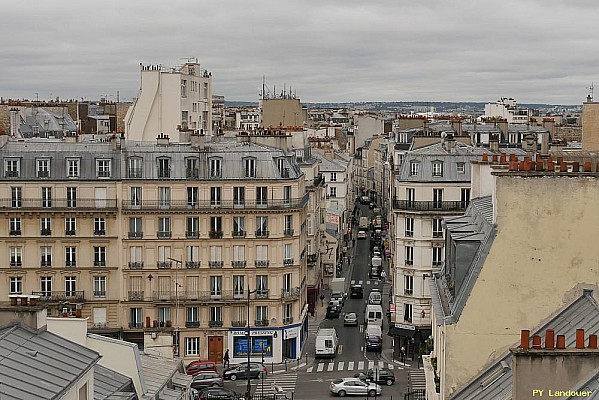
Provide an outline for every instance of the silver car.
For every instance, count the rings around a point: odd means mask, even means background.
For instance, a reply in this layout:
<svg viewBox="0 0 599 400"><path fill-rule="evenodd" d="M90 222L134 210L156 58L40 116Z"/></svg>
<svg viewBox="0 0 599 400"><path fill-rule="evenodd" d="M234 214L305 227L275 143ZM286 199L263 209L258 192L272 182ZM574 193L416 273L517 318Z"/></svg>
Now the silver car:
<svg viewBox="0 0 599 400"><path fill-rule="evenodd" d="M344 378L342 379L336 379L331 382L330 389L331 392L341 397L348 395L365 395L373 397L382 393L381 385L369 382L365 382L356 378Z"/></svg>

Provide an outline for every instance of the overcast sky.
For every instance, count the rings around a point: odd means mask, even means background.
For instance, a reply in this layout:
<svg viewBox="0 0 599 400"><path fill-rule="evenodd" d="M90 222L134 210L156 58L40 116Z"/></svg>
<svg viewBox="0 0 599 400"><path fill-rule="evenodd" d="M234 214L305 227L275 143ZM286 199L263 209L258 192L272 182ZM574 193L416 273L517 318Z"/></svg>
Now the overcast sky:
<svg viewBox="0 0 599 400"><path fill-rule="evenodd" d="M119 90L121 100L129 101L138 94L140 82L139 63L178 66L188 57L197 57L204 68L213 73L213 93L223 95L228 100L258 101L263 75L269 87L280 93L284 85L291 88L303 102L370 101L469 101L492 102L502 97L513 97L520 103L582 104L594 79L599 83L599 0L430 0L422 1L388 0L359 1L351 0L176 0L164 1L102 0L19 0L2 2L3 37L0 47L0 95L4 98L83 98L95 100L104 95L114 101Z"/></svg>

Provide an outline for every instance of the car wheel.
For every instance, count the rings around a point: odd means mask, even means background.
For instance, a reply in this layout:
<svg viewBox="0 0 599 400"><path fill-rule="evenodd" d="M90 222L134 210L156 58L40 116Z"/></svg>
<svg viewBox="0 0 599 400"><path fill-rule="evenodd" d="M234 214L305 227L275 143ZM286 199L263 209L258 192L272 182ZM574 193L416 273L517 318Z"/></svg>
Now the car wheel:
<svg viewBox="0 0 599 400"><path fill-rule="evenodd" d="M235 381L237 379L237 375L235 374L231 374L229 378L230 378L231 381Z"/></svg>
<svg viewBox="0 0 599 400"><path fill-rule="evenodd" d="M376 396L376 390L372 389L368 391L368 395L369 397L373 397Z"/></svg>
<svg viewBox="0 0 599 400"><path fill-rule="evenodd" d="M340 397L344 397L346 396L346 392L344 390L340 390L338 393L339 398Z"/></svg>
<svg viewBox="0 0 599 400"><path fill-rule="evenodd" d="M266 377L266 375L263 371L258 374L258 379L261 379Z"/></svg>
<svg viewBox="0 0 599 400"><path fill-rule="evenodd" d="M386 385L389 386L393 385L394 381L391 379L387 379L386 381Z"/></svg>

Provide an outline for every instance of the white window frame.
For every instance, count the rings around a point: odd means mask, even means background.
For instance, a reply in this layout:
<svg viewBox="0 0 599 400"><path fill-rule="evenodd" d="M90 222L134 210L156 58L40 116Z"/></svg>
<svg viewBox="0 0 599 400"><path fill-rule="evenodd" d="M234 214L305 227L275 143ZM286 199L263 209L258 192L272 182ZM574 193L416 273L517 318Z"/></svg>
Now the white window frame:
<svg viewBox="0 0 599 400"><path fill-rule="evenodd" d="M185 337L185 356L199 356L200 338L198 337Z"/></svg>
<svg viewBox="0 0 599 400"><path fill-rule="evenodd" d="M419 163L417 162L411 162L410 165L410 174L411 176L415 176L418 175L419 171Z"/></svg>
<svg viewBox="0 0 599 400"><path fill-rule="evenodd" d="M443 163L440 161L433 161L432 164L432 176L435 177L442 177L443 175Z"/></svg>
<svg viewBox="0 0 599 400"><path fill-rule="evenodd" d="M50 171L51 161L52 160L48 159L43 158L45 159L36 159L36 176L39 178L46 178L50 176Z"/></svg>
<svg viewBox="0 0 599 400"><path fill-rule="evenodd" d="M111 160L109 159L97 159L96 162L96 175L98 179L106 179L111 177Z"/></svg>
<svg viewBox="0 0 599 400"><path fill-rule="evenodd" d="M67 176L69 178L79 178L80 176L80 159L76 158L67 158L66 162Z"/></svg>
<svg viewBox="0 0 599 400"><path fill-rule="evenodd" d="M107 295L107 277L105 276L94 276L93 279L93 293L94 297L98 298L99 297L106 297Z"/></svg>

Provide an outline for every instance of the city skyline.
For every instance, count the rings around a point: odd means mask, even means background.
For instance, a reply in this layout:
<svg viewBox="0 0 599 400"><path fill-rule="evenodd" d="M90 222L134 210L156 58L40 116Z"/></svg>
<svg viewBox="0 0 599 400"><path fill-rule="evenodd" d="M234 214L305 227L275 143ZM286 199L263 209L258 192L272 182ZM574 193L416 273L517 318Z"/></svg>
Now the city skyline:
<svg viewBox="0 0 599 400"><path fill-rule="evenodd" d="M69 1L59 3L47 2L39 4L30 1L4 4L7 32L18 32L2 45L0 84L3 98L41 99L100 98L129 101L138 94L140 83L139 64L179 65L188 57L195 58L213 75L214 93L233 101L258 101L264 76L267 86L277 94L290 88L303 102L418 101L494 102L501 97L513 97L520 103L579 104L585 100L595 76L594 66L598 60L592 48L599 35L591 29L599 5L583 0L566 3L555 1L502 2L491 9L485 4L460 0L451 4L437 0L423 4L404 4L386 1L371 4L353 1L319 3L313 0L278 3L268 0L247 8L239 1L197 4L185 0L167 5L154 1L144 2L143 9L128 3L107 1L101 7Z"/></svg>

